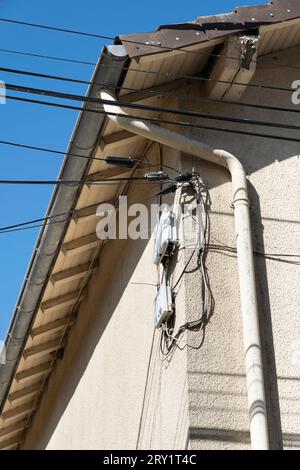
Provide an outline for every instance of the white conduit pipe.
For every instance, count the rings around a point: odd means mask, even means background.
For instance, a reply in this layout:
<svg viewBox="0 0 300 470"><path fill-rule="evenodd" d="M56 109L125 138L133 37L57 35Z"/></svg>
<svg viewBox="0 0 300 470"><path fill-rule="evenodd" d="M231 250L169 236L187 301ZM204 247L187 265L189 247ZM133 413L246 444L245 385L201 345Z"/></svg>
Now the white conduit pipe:
<svg viewBox="0 0 300 470"><path fill-rule="evenodd" d="M104 104L104 109L111 120L127 131L162 144L227 168L231 174L238 264L244 348L245 354L245 363L250 424L251 445L253 450L269 450L269 445L263 370L257 300L255 280L248 193L246 176L242 165L236 157L226 151L217 149L185 136L139 119L130 119L127 114L119 107L115 105ZM101 91L101 99L116 102L116 97L108 91Z"/></svg>

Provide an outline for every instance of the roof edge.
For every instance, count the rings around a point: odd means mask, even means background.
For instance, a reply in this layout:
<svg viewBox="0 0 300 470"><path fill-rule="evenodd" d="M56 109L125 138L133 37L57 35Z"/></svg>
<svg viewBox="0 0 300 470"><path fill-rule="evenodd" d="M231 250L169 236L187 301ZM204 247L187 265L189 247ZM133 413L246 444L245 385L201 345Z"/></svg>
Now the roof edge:
<svg viewBox="0 0 300 470"><path fill-rule="evenodd" d="M183 23L164 25L160 26L156 32L150 32L138 34L123 35L116 38L115 44L123 44L130 58L138 59L143 56L157 54L195 45L207 42L211 40L223 38L255 29L263 25L270 25L300 18L300 4L299 0L274 0L266 4L244 7L238 7L230 13L200 17L193 21Z"/></svg>
<svg viewBox="0 0 300 470"><path fill-rule="evenodd" d="M2 411L8 392L24 348L32 324L34 320L43 294L53 266L56 260L71 218L71 214L67 217L56 218L63 223L55 224L44 224L39 234L29 266L19 295L14 314L5 339L6 357L6 363L0 366L0 413ZM101 131L106 119L105 115L97 115L86 111L90 109L102 108L102 105L95 105L95 103L85 102L77 120L58 178L62 180L80 180L84 178L88 171L92 161L70 155L74 154L92 157L95 151ZM104 46L92 78L92 83L89 87L86 94L87 97L98 97L100 87L94 83L100 82L105 86L113 90L120 84L124 66L128 59L126 51L122 45ZM47 217L53 215L72 211L75 207L82 187L75 187L64 185L59 185L54 189L47 212Z"/></svg>

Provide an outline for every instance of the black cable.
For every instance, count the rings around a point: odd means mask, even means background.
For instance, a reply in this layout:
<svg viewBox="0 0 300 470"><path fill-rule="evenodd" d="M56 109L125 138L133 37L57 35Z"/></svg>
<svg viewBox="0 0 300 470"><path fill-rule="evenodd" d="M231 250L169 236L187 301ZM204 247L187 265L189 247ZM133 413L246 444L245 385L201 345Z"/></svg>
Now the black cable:
<svg viewBox="0 0 300 470"><path fill-rule="evenodd" d="M104 185L110 183L117 184L115 183L126 181L141 181L149 183L153 183L154 179L148 179L144 177L139 177L129 178L124 177L122 178L113 178L94 180L34 180L0 180L0 185L58 185L56 186L63 185ZM157 178L156 181L161 181L161 179ZM169 176L167 179L169 180Z"/></svg>
<svg viewBox="0 0 300 470"><path fill-rule="evenodd" d="M115 41L115 37L100 34L92 33L65 28L62 28L34 23L11 19L5 18L0 18L0 21L5 23L18 25L21 26L27 26L33 28L44 29L50 31L60 32L82 36L100 39L104 39L108 40ZM217 53L213 53L202 51L194 51L182 48L178 48L169 46L164 46L161 44L148 44L145 42L127 39L117 39L123 43L133 44L146 46L159 49L166 51L178 51L187 53L199 56L218 57L234 60L240 63L240 58L223 54ZM228 82L234 85L238 85L237 81L234 83ZM254 63L258 63L258 60L253 60ZM80 63L80 60L75 62Z"/></svg>
<svg viewBox="0 0 300 470"><path fill-rule="evenodd" d="M226 80L213 79L208 77L204 77L192 75L182 75L177 77L177 79L209 81L216 83L230 84L231 85L259 88L282 91L286 91L290 92L294 89L275 86L271 86L266 84L261 84L237 82ZM78 60L69 59L62 57L49 56L41 54L37 54L7 49L0 49L0 52L5 52L13 54L16 54L54 60L78 64L91 65L95 66L98 63L94 62L89 62ZM154 75L159 76L168 77L171 75L166 72L156 72L149 70L138 69L129 67L123 67L123 70L130 72L141 73L149 75ZM113 64L101 64L101 67L116 68L117 66ZM92 82L75 80L79 83L85 83L92 84ZM123 87L123 89L130 91L138 91L133 89ZM51 79L51 76L47 77ZM122 89L122 87L118 88Z"/></svg>
<svg viewBox="0 0 300 470"><path fill-rule="evenodd" d="M21 26L27 26L33 28L43 29L57 32L61 32L71 34L94 38L115 41L117 38L119 42L131 44L141 45L159 49L166 51L178 51L200 56L219 57L234 60L240 62L241 60L240 58L223 54L217 53L212 53L204 51L194 51L186 49L179 47L179 48L168 46L164 46L160 43L152 44L154 43L148 44L145 42L139 41L109 36L96 33L92 33L65 28L62 28L34 23L11 19L5 18L0 18L0 21L5 23L18 25ZM258 60L253 60L254 63L258 63ZM74 61L77 63L81 63L81 61ZM292 49L292 47L286 49ZM58 59L54 58L56 60Z"/></svg>
<svg viewBox="0 0 300 470"><path fill-rule="evenodd" d="M70 215L76 212L76 210L72 211L68 211L58 214L41 218L34 219L29 221L19 223L4 227L0 227L0 232L4 232L8 230L16 229L22 227L22 228L27 226L41 222L44 222L50 220L67 215Z"/></svg>
<svg viewBox="0 0 300 470"><path fill-rule="evenodd" d="M53 222L50 220L49 222L37 224L32 225L18 228L5 230L0 230L0 235L4 233L5 234L9 233L22 231L31 229L35 228L39 228L45 226L56 224L64 223L69 219L65 219L65 220Z"/></svg>
<svg viewBox="0 0 300 470"><path fill-rule="evenodd" d="M108 113L104 111L80 107L45 101L29 99L21 97L6 95L6 99L42 105L64 109L75 110L111 116L120 116L126 119L136 119L157 124L167 124L185 127L195 128L203 130L211 130L226 133L245 135L253 137L257 137L275 140L293 142L299 143L300 141L299 139L282 136L275 135L273 136L268 134L256 133L216 127L213 126L199 125L183 121L174 121L162 119L149 118L138 116L131 115L129 116L112 112Z"/></svg>
<svg viewBox="0 0 300 470"><path fill-rule="evenodd" d="M244 118L239 118L217 115L212 114L205 112L195 112L184 109L164 108L160 106L154 106L125 102L117 100L116 101L87 97L82 95L78 95L66 93L56 92L52 90L35 88L31 87L26 87L19 85L10 84L6 83L6 89L28 93L70 100L80 101L104 105L105 104L115 107L120 107L139 110L164 113L189 117L194 117L212 120L258 126L294 130L300 130L300 126L296 125L283 124Z"/></svg>
<svg viewBox="0 0 300 470"><path fill-rule="evenodd" d="M209 195L206 189L206 197L204 200L202 193L204 186L197 176L196 182L190 181L190 186L195 196L197 204L202 202L205 208L206 218L205 231L204 236L206 243L199 251L197 259L197 267L191 271L186 271L196 251L197 247L195 247L186 263L184 268L178 279L172 289L173 298L175 299L178 292L175 294L175 289L182 278L184 274L198 270L200 270L203 285L203 289L202 293L203 297L203 310L200 316L196 320L187 322L179 327L175 335L173 334L174 328L169 326L170 321L174 322L173 317L163 323L162 327L160 347L162 354L167 357L172 352L175 347L182 350L188 347L192 349L198 349L202 347L205 339L205 332L206 326L210 319L213 313L215 304L214 298L211 290L205 262L207 254L207 244L209 242L210 230L208 208ZM202 332L202 337L198 345L194 345L187 343L182 347L177 343L180 337L185 330ZM207 303L206 296L207 294L209 298L209 303Z"/></svg>
<svg viewBox="0 0 300 470"><path fill-rule="evenodd" d="M182 99L189 101L197 101L212 104L218 104L248 107L256 109L261 109L275 111L285 112L300 113L300 110L296 108L286 108L275 106L270 106L246 102L226 101L219 99L215 99L197 96L193 96L179 95L175 93L168 92L164 92L156 88L152 90L150 89L142 90L134 88L118 86L116 89L129 91L133 93L140 92L150 96L163 96ZM107 85L99 82L86 80L74 79L76 78L41 73L23 70L0 67L0 71L15 74L35 77L48 79L68 82L69 83L74 83L106 87ZM287 89L285 90L291 92L293 89ZM126 95L122 97L126 99Z"/></svg>
<svg viewBox="0 0 300 470"><path fill-rule="evenodd" d="M0 227L0 234L7 233L29 229L43 226L45 224L33 225L33 224L37 224L40 222L46 222L50 221L52 224L64 222L67 220L54 222L53 219L67 215L75 215L79 211L75 208L74 210L68 211L53 215L43 217L7 226ZM157 193L152 195L137 202L142 203L148 201L157 197ZM104 203L109 201L103 201ZM99 206L101 203L99 201ZM49 224L47 223L45 225Z"/></svg>
<svg viewBox="0 0 300 470"><path fill-rule="evenodd" d="M29 52L6 49L0 48L0 52L12 54L25 56L39 58L50 60L58 61L77 64L94 66L97 65L96 62L92 62L80 60L66 58L54 56L35 53Z"/></svg>
<svg viewBox="0 0 300 470"><path fill-rule="evenodd" d="M292 261L288 259L283 259L286 258L300 258L300 254L275 253L267 253L256 250L253 250L253 252L256 256L260 256L271 260L287 264L300 265L300 262L296 261ZM232 255L236 255L237 254L237 250L236 248L224 245L213 245L209 244L208 247L211 252L214 252L221 253L225 254L226 252Z"/></svg>
<svg viewBox="0 0 300 470"><path fill-rule="evenodd" d="M57 32L61 32L71 34L88 37L108 40L115 41L115 37L100 34L81 31L65 28L61 28L53 26L49 26L40 24L5 18L0 18L0 21L5 23L18 25L21 26L26 26L34 28L43 29ZM145 42L127 39L118 40L124 43L133 44L147 46L156 48L161 49L165 51L179 51L193 54L194 55L204 55L209 56L226 58L238 61L240 62L240 59L236 57L223 55L224 54L211 54L210 52L198 51L193 51L181 48L177 48L168 46L164 46L161 44L150 44L150 45Z"/></svg>
<svg viewBox="0 0 300 470"><path fill-rule="evenodd" d="M112 164L108 161L107 162L107 157L103 158L99 157L93 157L85 156L77 154L56 150L43 147L39 147L30 145L22 144L16 142L0 140L0 145L4 145L11 146L18 148L26 149L43 152L53 154L61 155L65 156L66 155L74 157L87 159L90 160L103 161L110 165ZM136 159L132 158L132 162L136 164L141 168L146 166L150 168L158 166L158 164L147 164ZM174 167L167 165L161 165L166 169L171 170L181 175L182 173ZM122 157L119 158L122 159Z"/></svg>
<svg viewBox="0 0 300 470"><path fill-rule="evenodd" d="M114 40L114 38L110 36L103 35L84 32L69 29L50 26L33 23L27 22L11 19L4 18L0 18L0 21L5 23L14 24L22 26L27 26L36 28L49 30L59 32L69 33L84 36L97 38L101 39Z"/></svg>
<svg viewBox="0 0 300 470"><path fill-rule="evenodd" d="M227 245L223 243L214 237L211 237L215 240L219 242L219 244L209 244L209 248L218 248L222 249L223 248L229 250L230 250L233 252L237 252L237 248L232 246ZM276 256L281 257L279 256L286 257L299 257L300 259L300 253L298 254L278 253L265 253L261 251L257 250L253 252L260 255Z"/></svg>
<svg viewBox="0 0 300 470"><path fill-rule="evenodd" d="M191 262L193 257L194 257L195 253L196 250L194 249L191 254L182 271L180 275L175 283L172 287L172 291L173 289L174 291L180 282L187 269Z"/></svg>
<svg viewBox="0 0 300 470"><path fill-rule="evenodd" d="M0 140L0 144L3 145L11 146L19 148L43 152L60 155L65 155L67 154L73 157L84 158L84 159L93 160L106 161L106 158L96 157L92 157L61 151L42 147L32 146L33 145L20 144L16 142Z"/></svg>

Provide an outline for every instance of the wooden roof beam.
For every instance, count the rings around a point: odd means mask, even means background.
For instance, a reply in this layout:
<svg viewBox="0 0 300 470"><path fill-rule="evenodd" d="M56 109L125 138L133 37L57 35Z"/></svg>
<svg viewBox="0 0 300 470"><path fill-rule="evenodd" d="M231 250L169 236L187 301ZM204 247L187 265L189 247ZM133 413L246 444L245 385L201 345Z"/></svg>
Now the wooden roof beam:
<svg viewBox="0 0 300 470"><path fill-rule="evenodd" d="M107 169L103 170L93 173L87 175L86 178L87 181L91 181L104 180L119 176L119 175L123 175L129 172L130 168L120 166L116 165L107 165ZM119 184L118 180L115 184Z"/></svg>
<svg viewBox="0 0 300 470"><path fill-rule="evenodd" d="M89 271L90 267L90 263L85 263L53 274L50 279L51 283L57 285L65 284L65 283L80 279L86 276L86 275Z"/></svg>
<svg viewBox="0 0 300 470"><path fill-rule="evenodd" d="M63 348L63 343L61 343L61 338L59 337L52 340L38 344L39 345L32 346L24 350L23 355L24 358L26 359L30 357L40 357L46 355Z"/></svg>
<svg viewBox="0 0 300 470"><path fill-rule="evenodd" d="M130 144L137 141L142 138L141 137L125 130L121 130L107 135L102 137L102 138L99 143L99 146L102 151L107 151L115 148L115 144L122 145ZM128 95L126 95L126 99ZM101 155L99 152L99 156ZM98 152L96 155L97 156Z"/></svg>
<svg viewBox="0 0 300 470"><path fill-rule="evenodd" d="M3 413L2 414L2 418L4 421L18 417L22 416L27 415L33 411L34 407L34 401L27 403L11 409Z"/></svg>
<svg viewBox="0 0 300 470"><path fill-rule="evenodd" d="M131 91L128 93L121 95L120 99L125 102L137 102L142 101L160 96L160 94L164 94L168 95L168 92L172 92L172 91L182 87L186 87L189 83L188 79L175 79L170 81L144 89L135 91ZM117 132L104 137L108 140L109 144L113 136L120 133ZM131 136L135 136L135 134L127 133L132 135ZM172 97L172 93L170 93L170 97ZM120 131L123 132L128 132L126 131ZM129 139L130 136L126 137ZM142 138L138 136L140 139Z"/></svg>
<svg viewBox="0 0 300 470"><path fill-rule="evenodd" d="M22 433L21 433L17 436L15 436L4 441L0 442L0 450L10 450L14 449L21 443L22 439Z"/></svg>
<svg viewBox="0 0 300 470"><path fill-rule="evenodd" d="M96 212L99 205L105 203L114 204L114 200L102 200L95 204L78 209L75 210L72 217L75 222L79 220L92 217L96 217Z"/></svg>
<svg viewBox="0 0 300 470"><path fill-rule="evenodd" d="M46 374L50 369L52 362L53 361L48 361L46 362L38 365L24 370L17 373L16 376L16 381L19 382L23 382L27 380L32 380L30 379L36 378L40 376L46 375Z"/></svg>
<svg viewBox="0 0 300 470"><path fill-rule="evenodd" d="M80 290L79 290L50 299L43 302L42 302L41 306L41 310L45 313L54 311L60 308L69 307L67 306L73 305L76 300L81 300L86 294L86 289L83 289L80 293Z"/></svg>
<svg viewBox="0 0 300 470"><path fill-rule="evenodd" d="M26 427L27 421L26 419L22 419L22 420L16 422L5 427L1 429L0 430L0 440L2 440L2 438L6 439L12 435L19 432L19 431L24 429Z"/></svg>
<svg viewBox="0 0 300 470"><path fill-rule="evenodd" d="M38 382L34 384L19 390L8 395L8 399L10 402L14 402L22 399L31 397L35 395L41 388L42 382Z"/></svg>
<svg viewBox="0 0 300 470"><path fill-rule="evenodd" d="M41 337L45 335L52 334L65 328L69 320L69 316L64 316L66 317L60 318L58 319L40 326L33 329L30 333L31 338L33 339L38 336Z"/></svg>
<svg viewBox="0 0 300 470"><path fill-rule="evenodd" d="M72 240L69 242L64 243L62 247L62 250L65 255L69 254L72 255L91 249L95 248L99 246L100 240L95 232L88 235Z"/></svg>
<svg viewBox="0 0 300 470"><path fill-rule="evenodd" d="M208 97L214 99L221 99L231 101L240 101L240 100L256 70L256 66L258 42L258 36L239 36L235 35L227 39L219 57L215 61L210 77L210 81L206 82L206 92ZM242 85L235 84L235 82L244 84Z"/></svg>

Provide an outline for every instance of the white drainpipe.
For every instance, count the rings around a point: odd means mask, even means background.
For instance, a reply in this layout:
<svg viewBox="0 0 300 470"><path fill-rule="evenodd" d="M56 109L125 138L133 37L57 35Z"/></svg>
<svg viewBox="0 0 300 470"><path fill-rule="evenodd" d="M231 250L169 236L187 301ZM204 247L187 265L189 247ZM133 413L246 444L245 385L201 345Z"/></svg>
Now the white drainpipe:
<svg viewBox="0 0 300 470"><path fill-rule="evenodd" d="M130 118L117 104L104 104L104 108L109 117L122 128L133 133L162 144L227 168L231 174L238 264L244 346L250 426L251 445L253 450L269 450L269 445L264 380L259 322L254 267L250 217L246 175L243 166L237 158L226 151L217 149L180 134L138 119ZM107 91L101 91L101 99L115 102L116 99L113 94Z"/></svg>

